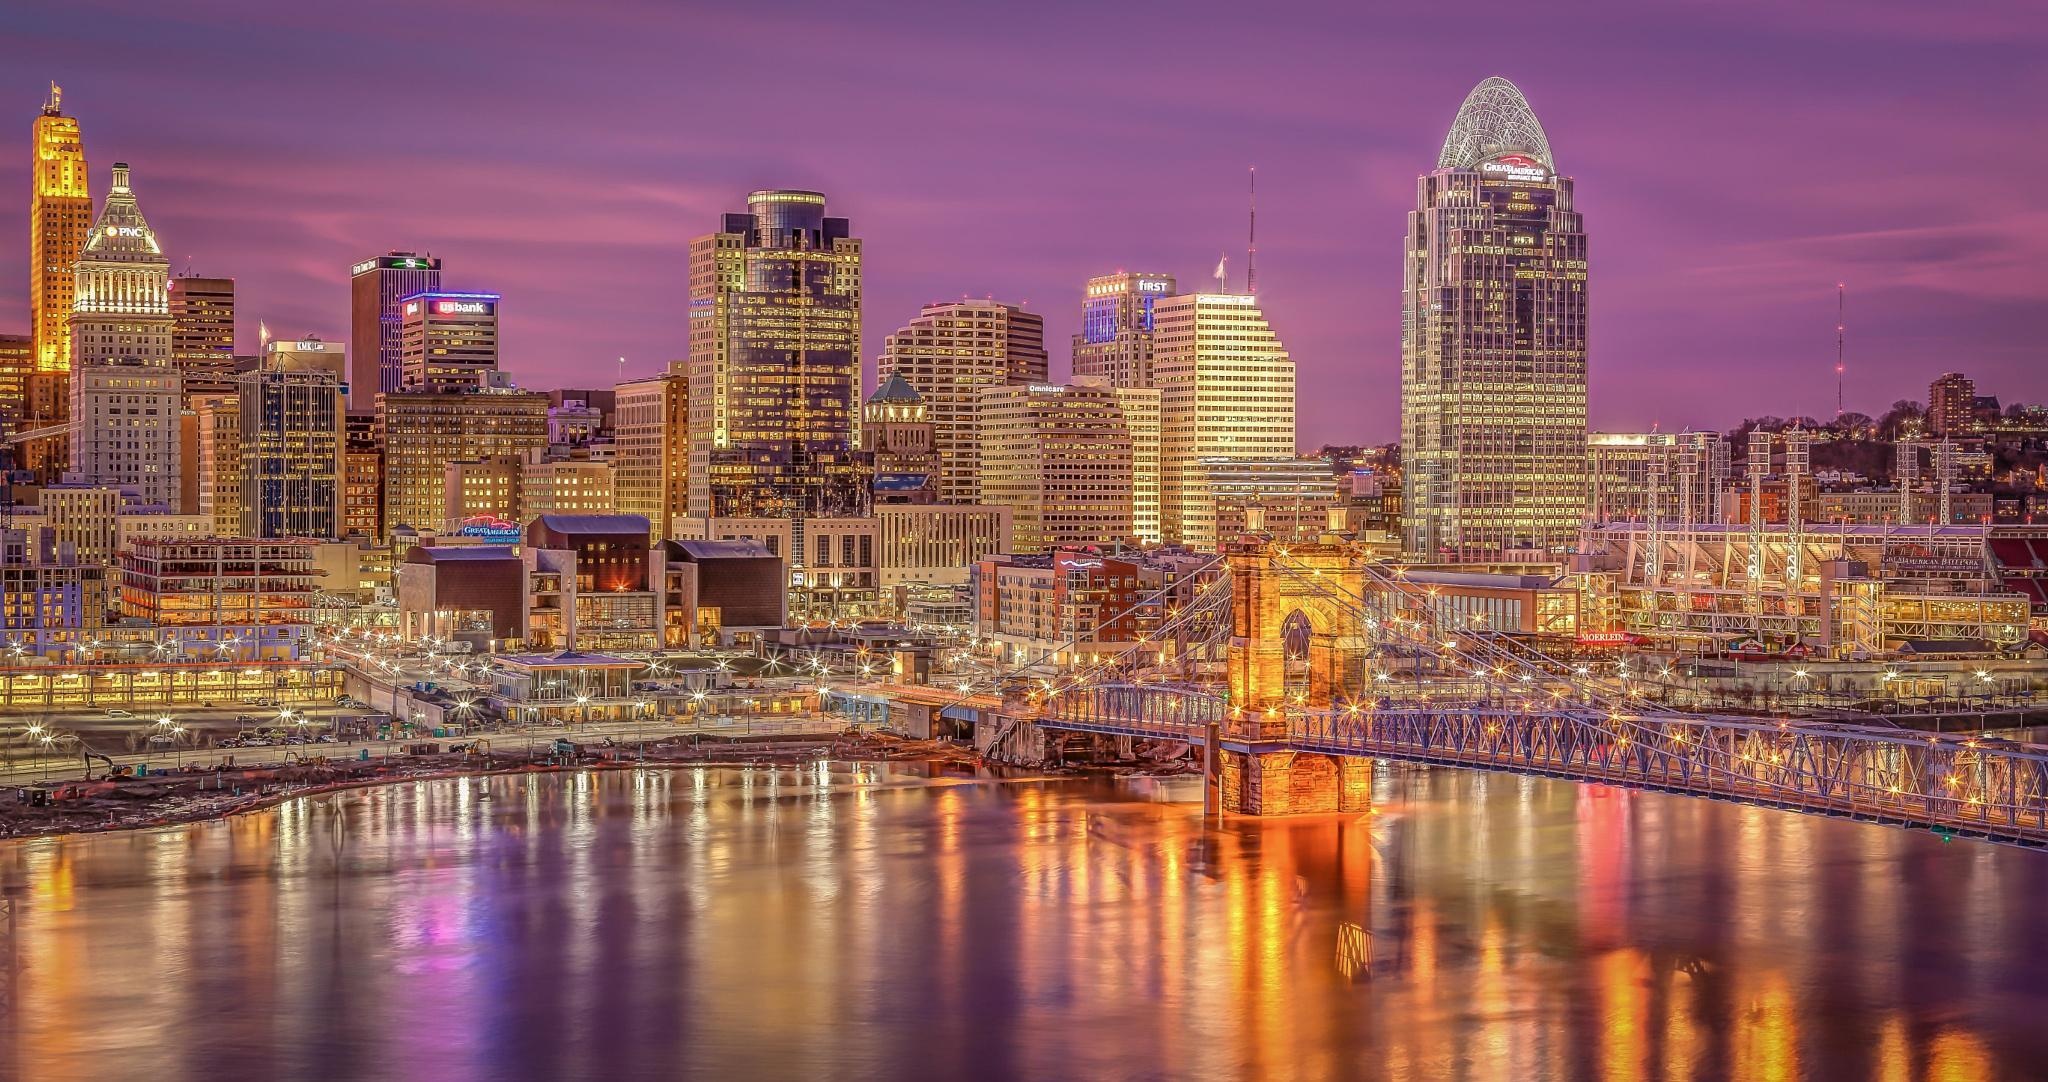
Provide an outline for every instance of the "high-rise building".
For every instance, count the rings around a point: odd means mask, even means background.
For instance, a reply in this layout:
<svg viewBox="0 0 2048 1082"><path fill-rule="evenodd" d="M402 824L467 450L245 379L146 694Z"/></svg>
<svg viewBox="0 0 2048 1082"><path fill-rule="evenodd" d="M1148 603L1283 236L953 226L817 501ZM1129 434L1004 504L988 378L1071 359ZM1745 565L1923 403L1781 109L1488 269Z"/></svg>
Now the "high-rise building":
<svg viewBox="0 0 2048 1082"><path fill-rule="evenodd" d="M1160 509L1161 493L1161 391L1144 387L1114 387L1115 393L1132 438L1133 506L1133 534L1142 545L1158 545L1162 540ZM1093 378L1076 378L1076 383L1091 383Z"/></svg>
<svg viewBox="0 0 2048 1082"><path fill-rule="evenodd" d="M934 426L924 397L898 373L889 373L864 404L862 430L863 450L874 457L875 483L874 499L877 504L928 504L937 502L937 478L940 470Z"/></svg>
<svg viewBox="0 0 2048 1082"><path fill-rule="evenodd" d="M1115 390L1097 386L1032 384L985 387L979 409L985 473L980 486L987 504L1012 508L1013 552L1035 552L1067 545L1116 544L1133 538L1132 438Z"/></svg>
<svg viewBox="0 0 2048 1082"><path fill-rule="evenodd" d="M74 305L74 266L84 251L94 216L82 137L77 120L61 112L61 88L52 82L49 96L33 127L30 245L30 309L37 372L65 372L71 367L70 321Z"/></svg>
<svg viewBox="0 0 2048 1082"><path fill-rule="evenodd" d="M343 528L345 537L377 538L382 536L383 456L377 433L377 414L373 411L350 410L345 414Z"/></svg>
<svg viewBox="0 0 2048 1082"><path fill-rule="evenodd" d="M1295 455L1295 366L1253 296L1185 293L1155 302L1153 380L1160 393L1160 532L1164 541L1209 550L1217 544L1215 507L1206 498L1206 459L1271 461Z"/></svg>
<svg viewBox="0 0 2048 1082"><path fill-rule="evenodd" d="M586 449L577 449L565 455L535 450L527 451L522 463L519 478L519 508L522 522L543 515L614 515L616 511L615 471L612 461L592 456ZM650 524L650 540L659 532Z"/></svg>
<svg viewBox="0 0 2048 1082"><path fill-rule="evenodd" d="M1972 432L1975 427L1974 407L1976 402L1974 381L1964 374L1951 372L1942 374L1930 384L1927 411L1927 427L1930 434L1937 438L1959 438Z"/></svg>
<svg viewBox="0 0 2048 1082"><path fill-rule="evenodd" d="M805 518L865 513L870 472L858 448L862 278L861 246L845 218L827 217L825 196L810 191L767 190L750 193L747 214L725 214L720 231L695 238L690 249L689 368L690 454L688 506L691 516L763 516L792 519L800 535Z"/></svg>
<svg viewBox="0 0 2048 1082"><path fill-rule="evenodd" d="M529 449L546 447L548 398L544 393L516 391L480 391L467 393L389 392L380 395L378 409L378 440L384 455L383 533L387 538L401 527L435 530L443 525L445 468L448 462L502 455L519 456Z"/></svg>
<svg viewBox="0 0 2048 1082"><path fill-rule="evenodd" d="M261 366L238 377L241 497L241 527L237 536L262 538L285 537L337 539L343 536L345 405L342 391L348 372L345 345L312 338L268 342Z"/></svg>
<svg viewBox="0 0 2048 1082"><path fill-rule="evenodd" d="M196 395L230 393L235 388L235 280L231 278L179 275L168 282L169 307L172 320L172 363L179 369L187 403Z"/></svg>
<svg viewBox="0 0 2048 1082"><path fill-rule="evenodd" d="M1432 172L1419 178L1417 209L1410 213L1404 285L1402 412L1405 548L1420 559L1479 561L1501 558L1509 550L1565 551L1575 543L1586 506L1587 431L1586 412L1587 244L1581 216L1573 209L1572 181L1558 174L1546 134L1518 89L1502 78L1487 78L1464 100Z"/></svg>
<svg viewBox="0 0 2048 1082"><path fill-rule="evenodd" d="M662 375L618 384L615 395L614 446L614 481L617 512L647 518L655 538L666 537L675 518L687 512L688 426L689 380L683 365L673 365Z"/></svg>
<svg viewBox="0 0 2048 1082"><path fill-rule="evenodd" d="M171 363L171 321L168 296L169 266L155 235L141 213L130 184L129 166L118 162L113 166L111 186L74 269L74 302L69 325L73 353L69 387L70 448L68 472L82 482L131 486L147 502L179 507L181 380Z"/></svg>
<svg viewBox="0 0 2048 1082"><path fill-rule="evenodd" d="M1048 377L1048 356L1044 346L1043 317L1010 305L987 301L961 301L925 305L917 318L886 338L879 371L900 376L922 396L934 429L939 468L938 496L942 503L973 503L979 500L976 412L983 388L1008 384L1045 383Z"/></svg>
<svg viewBox="0 0 2048 1082"><path fill-rule="evenodd" d="M1078 379L1099 379L1114 387L1152 388L1154 309L1157 300L1177 293L1175 279L1169 275L1122 272L1094 277L1087 282L1084 293L1081 331L1072 338L1073 375Z"/></svg>
<svg viewBox="0 0 2048 1082"><path fill-rule="evenodd" d="M498 321L499 295L486 293L421 292L400 299L400 389L407 391L445 391L475 389L490 386L499 364Z"/></svg>
<svg viewBox="0 0 2048 1082"><path fill-rule="evenodd" d="M195 415L196 499L194 509L211 520L214 535L225 537L242 536L242 484L239 397L231 393L199 395L193 398L189 407Z"/></svg>
<svg viewBox="0 0 2048 1082"><path fill-rule="evenodd" d="M351 406L358 410L372 409L377 393L400 389L402 371L400 353L401 300L408 295L439 290L441 261L435 257L397 250L356 263L351 269L351 339L356 348L349 381Z"/></svg>

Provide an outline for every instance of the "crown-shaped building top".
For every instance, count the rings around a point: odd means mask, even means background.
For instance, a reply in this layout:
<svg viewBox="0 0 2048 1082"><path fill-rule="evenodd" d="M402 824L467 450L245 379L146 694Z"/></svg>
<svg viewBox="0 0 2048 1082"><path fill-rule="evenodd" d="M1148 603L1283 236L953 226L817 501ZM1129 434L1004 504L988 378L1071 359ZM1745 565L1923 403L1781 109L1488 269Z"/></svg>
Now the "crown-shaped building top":
<svg viewBox="0 0 2048 1082"><path fill-rule="evenodd" d="M153 231L140 211L130 183L130 169L126 163L117 162L113 165L111 186L89 235L83 256L83 260L117 262L163 262L168 265Z"/></svg>
<svg viewBox="0 0 2048 1082"><path fill-rule="evenodd" d="M898 373L891 372L883 380L878 388L867 400L868 404L896 403L901 404L921 404L924 398L915 388Z"/></svg>
<svg viewBox="0 0 2048 1082"><path fill-rule="evenodd" d="M1514 84L1501 77L1489 77L1477 85L1464 99L1441 150L1437 169L1472 169L1487 160L1511 153L1523 154L1536 159L1553 172L1557 171L1546 133L1524 96Z"/></svg>

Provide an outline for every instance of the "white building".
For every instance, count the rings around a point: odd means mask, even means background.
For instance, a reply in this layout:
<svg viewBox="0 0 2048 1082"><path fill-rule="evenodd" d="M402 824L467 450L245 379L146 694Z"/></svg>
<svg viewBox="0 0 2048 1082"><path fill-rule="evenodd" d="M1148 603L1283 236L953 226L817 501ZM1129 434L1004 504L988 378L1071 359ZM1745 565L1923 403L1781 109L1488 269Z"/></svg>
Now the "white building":
<svg viewBox="0 0 2048 1082"><path fill-rule="evenodd" d="M965 301L926 305L919 316L887 338L879 366L882 375L897 374L921 394L931 422L939 464L938 499L946 503L974 503L981 499L977 417L983 389L1011 384L1045 383L1048 375L1048 355L1043 343L1043 317L1010 305L989 301Z"/></svg>

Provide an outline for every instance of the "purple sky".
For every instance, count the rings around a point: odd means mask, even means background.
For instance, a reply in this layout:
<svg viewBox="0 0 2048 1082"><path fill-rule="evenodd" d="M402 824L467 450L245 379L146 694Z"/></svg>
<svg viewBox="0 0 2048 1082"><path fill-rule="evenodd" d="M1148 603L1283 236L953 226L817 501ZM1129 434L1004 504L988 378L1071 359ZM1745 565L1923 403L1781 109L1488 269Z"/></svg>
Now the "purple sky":
<svg viewBox="0 0 2048 1082"><path fill-rule="evenodd" d="M619 354L641 375L684 353L686 243L760 186L816 187L866 242L868 362L886 334L928 301L989 294L1045 313L1056 374L1064 371L1084 278L1118 268L1171 271L1196 288L1226 250L1242 273L1245 166L1260 169L1260 294L1299 366L1301 443L1392 440L1397 432L1400 251L1405 212L1465 92L1490 73L1514 79L1529 97L1586 212L1592 257L1591 415L1596 428L1727 426L1746 414L1833 412L1834 283L1850 284L1848 406L1874 413L1955 368L2007 400L2048 400L2048 15L2037 0L1932 5L1919 0L1403 4L1088 3L827 5L515 0L341 4L64 1L0 6L0 102L12 103L15 151L0 153L0 185L26 206L28 126L52 77L84 126L97 196L112 160L131 162L141 203L179 268L238 277L247 350L261 318L277 333L346 337L347 265L384 248L425 248L445 257L447 285L504 292L506 366L530 387L612 382ZM26 282L25 212L0 233L0 282ZM0 331L27 328L25 291L0 292Z"/></svg>

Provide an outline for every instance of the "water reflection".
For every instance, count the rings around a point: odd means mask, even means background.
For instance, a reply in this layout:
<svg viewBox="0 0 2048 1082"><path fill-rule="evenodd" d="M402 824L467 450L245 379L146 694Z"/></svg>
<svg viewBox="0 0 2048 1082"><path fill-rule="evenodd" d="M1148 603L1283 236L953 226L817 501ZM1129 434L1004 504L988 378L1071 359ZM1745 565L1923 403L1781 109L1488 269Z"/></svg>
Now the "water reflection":
<svg viewBox="0 0 2048 1082"><path fill-rule="evenodd" d="M1382 769L1371 815L1203 825L1186 783L943 779L870 764L470 779L359 790L217 824L0 847L0 875L27 888L16 900L17 1010L0 1022L0 1077L80 1079L147 1071L153 1078L600 1078L1131 1077L1750 1079L2040 1077L2048 1073L2048 1034L2039 1023L2048 958L2033 932L2048 856L1696 800L1450 771Z"/></svg>

